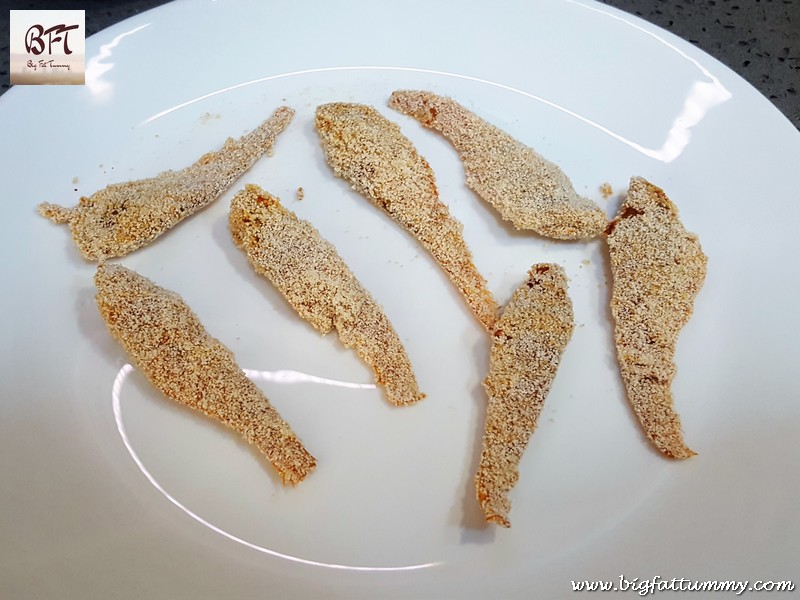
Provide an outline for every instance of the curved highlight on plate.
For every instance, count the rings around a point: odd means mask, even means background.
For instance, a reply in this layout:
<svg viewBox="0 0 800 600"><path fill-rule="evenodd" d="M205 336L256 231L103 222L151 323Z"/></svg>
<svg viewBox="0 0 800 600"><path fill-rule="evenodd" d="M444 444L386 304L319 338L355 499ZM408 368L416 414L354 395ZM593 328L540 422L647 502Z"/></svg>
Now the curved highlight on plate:
<svg viewBox="0 0 800 600"><path fill-rule="evenodd" d="M228 539L254 550L274 557L310 566L353 571L384 572L395 572L419 570L437 566L442 563L436 562L394 567L355 566L323 562L306 559L272 550L248 541L226 531L204 519L184 505L166 490L161 485L149 471L133 448L123 422L121 403L121 392L126 379L135 370L131 364L124 364L116 374L112 387L112 406L115 422L123 444L136 465L148 481L175 506L199 523ZM376 387L372 384L360 384L322 378L295 371L262 371L243 369L248 378L274 381L282 383L292 383L309 382L363 389L371 389Z"/></svg>
<svg viewBox="0 0 800 600"><path fill-rule="evenodd" d="M592 9L624 23L652 37L698 68L703 76L709 78L708 82L696 81L687 94L682 110L675 118L660 149L648 148L613 131L607 127L564 106L538 95L504 84L477 77L444 71L409 67L381 66L347 66L316 68L296 71L254 79L210 92L161 111L141 121L137 126L145 125L180 109L214 96L244 87L278 79L315 73L360 70L413 72L460 79L488 85L524 96L560 111L600 131L646 156L669 164L680 155L688 144L691 136L690 130L700 122L711 108L728 100L733 96L714 76L697 61L654 33L647 30L618 16L609 14L597 9ZM588 8L577 2L572 3Z"/></svg>

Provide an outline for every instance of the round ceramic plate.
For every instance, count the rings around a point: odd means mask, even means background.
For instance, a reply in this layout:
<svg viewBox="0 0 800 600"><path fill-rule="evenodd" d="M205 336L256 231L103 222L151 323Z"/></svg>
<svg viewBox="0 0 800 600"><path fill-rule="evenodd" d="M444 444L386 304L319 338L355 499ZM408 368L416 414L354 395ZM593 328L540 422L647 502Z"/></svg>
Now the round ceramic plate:
<svg viewBox="0 0 800 600"><path fill-rule="evenodd" d="M800 135L769 103L731 71L679 39L605 6L564 0L494 3L178 1L125 21L87 40L86 86L17 87L0 98L3 180L2 341L0 451L0 596L118 598L321 597L506 598L565 597L583 580L797 580L800 545L798 443L800 385L792 374L796 360L798 271L793 264ZM665 459L650 447L626 402L615 357L610 323L607 254L603 241L555 242L513 230L467 188L459 158L445 140L386 106L394 89L425 89L451 96L563 167L579 192L597 201L612 219L634 174L663 187L709 256L708 278L678 345L674 396L688 443L699 455L682 463ZM36 215L39 201L73 204L106 185L182 167L260 123L281 104L298 112L273 149L214 204L120 262L183 296L213 335L227 345L319 461L316 472L295 488L284 488L269 464L234 433L162 396L133 368L100 319L93 298L93 265L82 260L64 229ZM370 104L401 127L435 171L442 199L464 226L465 238L499 303L504 304L534 262L561 263L568 275L576 326L513 490L510 530L484 524L473 485L485 412L489 340L445 275L414 239L329 171L312 125L315 107L334 100ZM407 350L426 400L404 409L390 407L366 366L333 335L321 337L249 266L227 231L230 198L246 183L259 184L320 230L387 312Z"/></svg>

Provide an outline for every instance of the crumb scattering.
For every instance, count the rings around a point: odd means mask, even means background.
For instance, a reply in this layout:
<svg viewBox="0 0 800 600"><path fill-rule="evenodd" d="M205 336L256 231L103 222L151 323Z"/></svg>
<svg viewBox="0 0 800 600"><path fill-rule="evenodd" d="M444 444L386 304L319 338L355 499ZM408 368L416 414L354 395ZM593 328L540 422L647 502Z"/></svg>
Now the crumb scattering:
<svg viewBox="0 0 800 600"><path fill-rule="evenodd" d="M487 122L452 99L424 91L394 91L388 105L399 112L414 118L423 125L438 131L451 142L461 157L466 174L467 186L497 210L503 219L511 222L517 229L533 231L539 235L559 239L576 239L596 237L601 234L607 223L606 213L591 200L576 193L568 177L557 165L495 126Z"/></svg>
<svg viewBox="0 0 800 600"><path fill-rule="evenodd" d="M298 187L297 190L296 194L297 198L298 201L302 201L304 198L305 193L303 187Z"/></svg>
<svg viewBox="0 0 800 600"><path fill-rule="evenodd" d="M212 114L208 112L207 112L202 115L200 119L202 124L205 124L212 120L217 120L221 119L221 114L217 113L216 114Z"/></svg>
<svg viewBox="0 0 800 600"><path fill-rule="evenodd" d="M613 195L613 189L610 183L604 182L606 183L601 184L599 189L604 199L606 199Z"/></svg>
<svg viewBox="0 0 800 600"><path fill-rule="evenodd" d="M195 409L239 432L249 442L255 444L274 466L285 483L296 484L306 477L316 466L316 462L257 386L245 376L230 350L207 333L199 319L178 294L160 287L148 279L118 264L100 263L95 276L97 306L113 337L124 347L131 359L153 385L169 398Z"/></svg>

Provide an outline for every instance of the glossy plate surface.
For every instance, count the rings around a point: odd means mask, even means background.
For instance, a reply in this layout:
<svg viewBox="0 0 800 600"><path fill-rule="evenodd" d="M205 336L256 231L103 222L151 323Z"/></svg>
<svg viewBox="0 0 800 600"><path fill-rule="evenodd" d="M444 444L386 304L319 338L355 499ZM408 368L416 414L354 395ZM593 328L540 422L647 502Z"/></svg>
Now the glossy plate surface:
<svg viewBox="0 0 800 600"><path fill-rule="evenodd" d="M82 87L17 87L0 98L3 180L0 448L0 597L109 597L498 598L565 597L573 580L663 579L798 580L800 386L796 377L798 268L794 265L800 134L740 77L680 39L605 6L563 0L485 3L255 2L178 1L125 21L87 40L87 84ZM604 243L556 243L513 231L466 187L459 159L445 140L385 106L394 89L427 89L451 96L561 165L578 189L614 215L633 174L663 186L709 256L709 276L678 346L674 393L688 443L700 455L685 463L664 460L648 446L625 400L612 343ZM165 399L132 369L94 307L93 266L80 258L67 233L34 213L41 200L71 205L106 185L181 167L256 125L284 103L298 112L269 157L264 157L217 202L122 263L182 295L213 335L229 346L319 461L318 470L298 487L286 489L260 455L222 427ZM435 170L442 199L463 224L465 237L498 302L505 303L534 262L557 261L568 273L577 326L513 489L510 531L483 526L472 486L484 416L488 340L444 275L413 239L329 172L313 128L314 108L330 101L367 102L398 123ZM390 408L358 357L300 320L277 292L252 272L226 229L229 200L248 181L266 188L330 240L389 315L408 351L426 399L412 408ZM608 199L599 190L605 182L614 190Z"/></svg>

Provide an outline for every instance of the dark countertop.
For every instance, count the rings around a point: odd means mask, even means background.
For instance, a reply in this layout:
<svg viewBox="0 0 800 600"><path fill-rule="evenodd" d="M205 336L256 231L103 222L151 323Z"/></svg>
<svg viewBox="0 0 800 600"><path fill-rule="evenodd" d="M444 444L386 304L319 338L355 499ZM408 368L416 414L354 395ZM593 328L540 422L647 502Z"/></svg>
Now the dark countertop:
<svg viewBox="0 0 800 600"><path fill-rule="evenodd" d="M733 69L774 103L777 107L800 130L800 0L600 0L605 4L630 12L689 41ZM14 4L14 9L85 9L87 37L128 17L162 4L164 0L113 0L105 2L86 0L78 4L70 0L31 0ZM0 24L0 51L2 58L0 69L0 95L9 88L9 32L8 12L4 10Z"/></svg>

